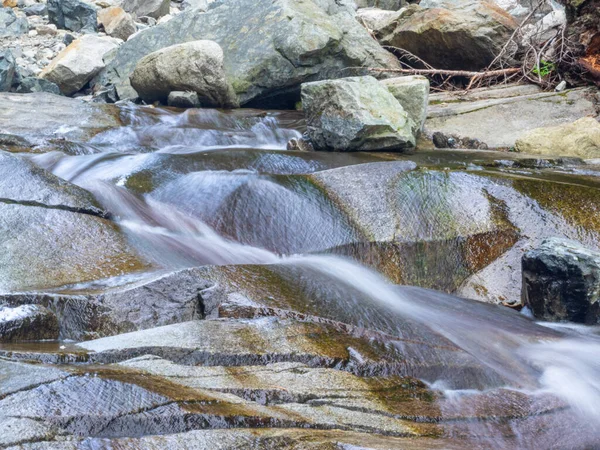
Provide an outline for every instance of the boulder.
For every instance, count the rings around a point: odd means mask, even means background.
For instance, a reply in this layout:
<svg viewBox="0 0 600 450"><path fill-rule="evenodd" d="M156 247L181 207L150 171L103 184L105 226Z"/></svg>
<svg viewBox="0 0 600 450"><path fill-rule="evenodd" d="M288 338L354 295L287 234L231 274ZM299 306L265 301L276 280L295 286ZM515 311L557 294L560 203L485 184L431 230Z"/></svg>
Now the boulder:
<svg viewBox="0 0 600 450"><path fill-rule="evenodd" d="M170 0L124 0L121 5L126 12L130 13L135 17L151 17L155 19L158 19L170 13Z"/></svg>
<svg viewBox="0 0 600 450"><path fill-rule="evenodd" d="M585 248L579 243L563 239L553 238L544 241L539 247L529 251L523 256L522 263L523 278L522 301L524 305L528 307L536 318L547 321L567 321L591 324L596 324L600 322L600 252L592 251Z"/></svg>
<svg viewBox="0 0 600 450"><path fill-rule="evenodd" d="M427 116L430 86L428 79L422 76L405 76L381 80L384 85L399 102L415 125L415 133L420 132L422 129Z"/></svg>
<svg viewBox="0 0 600 450"><path fill-rule="evenodd" d="M47 5L43 3L36 3L23 9L23 11L26 15L27 16L43 16L47 15L48 11L47 9Z"/></svg>
<svg viewBox="0 0 600 450"><path fill-rule="evenodd" d="M0 38L3 37L19 36L28 32L29 28L27 19L22 17L17 17L13 10L9 8L0 8Z"/></svg>
<svg viewBox="0 0 600 450"><path fill-rule="evenodd" d="M118 47L119 41L112 38L100 37L93 35L85 35L76 40L56 56L56 58L41 72L40 77L56 84L64 95L71 95L77 92L85 86L104 66L103 58L106 53Z"/></svg>
<svg viewBox="0 0 600 450"><path fill-rule="evenodd" d="M389 26L393 26L397 20L401 17L404 12L403 10L397 11L393 11L374 8L365 8L357 10L356 19L371 32L377 32L381 33L382 30Z"/></svg>
<svg viewBox="0 0 600 450"><path fill-rule="evenodd" d="M167 99L171 91L188 91L195 92L203 105L217 107L234 107L239 106L233 88L228 81L223 68L223 51L217 43L212 41L195 41L164 48L148 55L140 60L131 77L131 85L145 102L159 101L167 104Z"/></svg>
<svg viewBox="0 0 600 450"><path fill-rule="evenodd" d="M375 150L390 151L409 149L415 147L415 137L413 133L414 124L402 107L392 94L373 77L366 76L306 83L302 85L302 104L306 116L308 132L313 146L318 150L357 151L371 151Z"/></svg>
<svg viewBox="0 0 600 450"><path fill-rule="evenodd" d="M591 117L584 117L572 123L549 127L535 129L528 132L516 141L515 147L516 151L532 154L577 157L588 159L600 158L600 123L595 119Z"/></svg>
<svg viewBox="0 0 600 450"><path fill-rule="evenodd" d="M90 4L80 0L48 0L47 5L49 23L55 24L59 28L74 31L97 31L97 16L96 9Z"/></svg>
<svg viewBox="0 0 600 450"><path fill-rule="evenodd" d="M129 83L129 79L140 59L152 52L180 43L205 39L213 40L222 47L224 55L224 69L228 82L232 85L241 105L292 107L299 99L299 86L304 82L348 76L358 72L357 67L398 68L399 64L395 57L380 47L355 19L353 9L334 0L308 0L301 2L290 0L233 0L226 2L217 2L206 12L195 9L185 11L168 21L136 35L121 46L113 59L99 77L99 83L116 85L120 99L138 97Z"/></svg>
<svg viewBox="0 0 600 450"><path fill-rule="evenodd" d="M4 306L0 306L0 342L22 341L43 340L56 340L59 336L58 322L56 316L46 308L35 305L24 305L13 308Z"/></svg>
<svg viewBox="0 0 600 450"><path fill-rule="evenodd" d="M25 77L20 80L15 92L20 93L46 92L57 95L61 94L59 87L54 83L50 81L44 79L33 77Z"/></svg>
<svg viewBox="0 0 600 450"><path fill-rule="evenodd" d="M170 106L184 108L196 108L202 106L198 96L197 92L183 91L174 91L169 94L167 104Z"/></svg>
<svg viewBox="0 0 600 450"><path fill-rule="evenodd" d="M395 27L388 27L375 33L377 38L381 44L406 49L424 60L437 69L470 70L480 70L488 66L510 38L517 25L516 21L505 11L494 4L486 1L469 1L452 9L440 8L424 9L415 5L408 7L395 23Z"/></svg>
<svg viewBox="0 0 600 450"><path fill-rule="evenodd" d="M9 91L12 86L15 75L16 69L16 64L14 56L10 50L4 50L0 52L0 92L4 92Z"/></svg>
<svg viewBox="0 0 600 450"><path fill-rule="evenodd" d="M110 36L121 39L125 41L133 34L137 31L137 27L131 15L127 13L119 6L114 6L98 11L98 22L103 25L105 32Z"/></svg>

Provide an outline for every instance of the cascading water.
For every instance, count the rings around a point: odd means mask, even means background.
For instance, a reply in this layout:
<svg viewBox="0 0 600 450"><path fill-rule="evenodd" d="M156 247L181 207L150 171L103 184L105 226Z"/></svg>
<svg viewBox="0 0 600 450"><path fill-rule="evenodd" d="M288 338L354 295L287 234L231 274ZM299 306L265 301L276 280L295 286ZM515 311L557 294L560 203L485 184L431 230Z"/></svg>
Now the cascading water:
<svg viewBox="0 0 600 450"><path fill-rule="evenodd" d="M293 268L315 284L311 288L324 298L333 286L341 290L336 299L361 325L383 328L402 337L404 331L393 326L406 320L441 336L484 367L473 387L452 377L452 368L443 376L423 380L444 394L440 404L442 421L447 418L447 434L467 438L474 448L584 448L598 443L600 419L600 339L588 328L576 329L544 326L516 313L451 297L437 292L411 288L399 289L378 273L344 258L322 255L293 255L341 245L360 239L360 233L347 224L332 205L305 186L291 186L287 180L244 167L222 169L211 157L225 150L243 150L245 157L256 149L282 151L289 139L300 136L301 124L292 114L266 115L255 110L228 114L195 109L184 113L130 107L124 111L128 125L97 135L82 154L68 155L56 151L31 157L34 162L63 178L88 189L115 218L134 246L157 269L174 269L201 265L262 264ZM469 415L475 398L497 395L499 390L526 396L532 418L518 425L508 417L453 426L451 418L459 413ZM184 173L174 166L157 178L150 176L131 181L146 169L164 164L164 155L194 157L195 170ZM300 174L324 168L293 160L298 155L276 155L278 162L270 168L293 165ZM562 412L544 423L549 402Z"/></svg>

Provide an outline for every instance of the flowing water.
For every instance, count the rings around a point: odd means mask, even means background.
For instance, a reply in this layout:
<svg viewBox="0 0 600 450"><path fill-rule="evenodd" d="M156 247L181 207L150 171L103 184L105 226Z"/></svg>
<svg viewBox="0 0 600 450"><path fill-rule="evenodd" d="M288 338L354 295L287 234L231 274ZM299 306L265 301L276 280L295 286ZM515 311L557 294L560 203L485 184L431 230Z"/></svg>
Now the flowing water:
<svg viewBox="0 0 600 450"><path fill-rule="evenodd" d="M207 110L176 111L131 107L123 111L126 126L102 133L70 154L59 151L30 156L36 164L92 192L115 219L131 243L149 263L152 270L170 270L203 265L266 265L288 270L317 298L332 298L357 324L404 336L410 332L396 324L408 323L420 338L435 333L474 359L483 368L473 380L454 376L452 369L422 379L433 389L443 392L440 405L447 435L480 448L595 448L600 441L600 341L597 328L540 324L517 312L457 298L438 292L414 288L398 288L379 273L352 260L322 253L327 250L364 240L365 235L317 185L306 182L305 175L333 168L381 160L371 155L317 154L285 151L286 143L304 132L301 118L295 113L267 113L249 110L230 113ZM511 188L486 181L490 192L510 203L513 222L533 233L540 231L538 220L563 231L573 226L566 223L555 224ZM510 415L492 420L476 420L478 399L489 397L509 411L525 396L530 416L520 421ZM452 198L456 209L469 198L468 192ZM473 416L472 421L452 423L452 416ZM417 204L410 208L441 208L434 204ZM592 244L597 237L594 230L585 239ZM440 227L426 228L433 239ZM426 359L432 355L414 353L411 357ZM560 412L548 415L549 404ZM537 219L526 219L526 213Z"/></svg>

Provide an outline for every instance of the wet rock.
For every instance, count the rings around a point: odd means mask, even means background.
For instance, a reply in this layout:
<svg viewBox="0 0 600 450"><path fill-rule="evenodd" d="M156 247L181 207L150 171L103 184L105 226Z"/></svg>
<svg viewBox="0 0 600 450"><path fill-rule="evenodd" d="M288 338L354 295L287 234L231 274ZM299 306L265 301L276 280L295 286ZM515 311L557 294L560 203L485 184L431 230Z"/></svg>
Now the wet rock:
<svg viewBox="0 0 600 450"><path fill-rule="evenodd" d="M80 0L48 0L47 5L49 22L55 25L59 28L74 31L84 31L93 32L97 31L97 16L96 9L90 4Z"/></svg>
<svg viewBox="0 0 600 450"><path fill-rule="evenodd" d="M394 29L389 32L387 28L376 34L380 43L405 49L423 59L434 67L440 69L469 70L479 70L487 67L507 42L517 25L513 18L506 12L492 3L486 2L471 1L451 9L439 8L424 9L414 5L399 18Z"/></svg>
<svg viewBox="0 0 600 450"><path fill-rule="evenodd" d="M59 87L54 83L50 81L44 79L33 77L25 77L20 80L18 85L14 92L19 93L24 93L45 92L57 95L61 94Z"/></svg>
<svg viewBox="0 0 600 450"><path fill-rule="evenodd" d="M124 0L121 5L126 12L130 13L135 17L151 17L155 19L158 19L170 13L170 0Z"/></svg>
<svg viewBox="0 0 600 450"><path fill-rule="evenodd" d="M306 83L302 85L302 102L307 121L308 134L315 149L320 150L355 151L395 151L413 148L415 144L415 138L413 134L414 124L395 97L373 77L352 77L339 80Z"/></svg>
<svg viewBox="0 0 600 450"><path fill-rule="evenodd" d="M600 124L596 119L589 117L584 117L572 123L558 126L541 128L532 130L526 133L516 141L515 150L521 152L531 154L564 156L571 157L579 157L589 159L600 158Z"/></svg>
<svg viewBox="0 0 600 450"><path fill-rule="evenodd" d="M425 128L426 134L430 136L437 132L460 139L475 139L491 148L508 149L514 147L516 141L529 131L538 128L572 122L586 116L596 116L595 103L595 93L584 89L567 90L560 93L542 91L536 86L529 85L521 86L516 85L491 88L476 89L464 96L437 93L430 95L430 103Z"/></svg>
<svg viewBox="0 0 600 450"><path fill-rule="evenodd" d="M230 2L217 3L205 13L198 10L186 10L169 21L137 35L121 46L114 59L103 72L99 80L104 84L114 84L117 88L120 98L131 98L137 96L129 84L129 78L141 58L162 48L194 40L210 39L219 44L224 52L224 67L228 82L233 86L240 104L258 103L291 106L299 99L299 85L306 81L352 75L350 68L362 67L389 68L399 67L396 58L377 44L354 18L354 12L346 5L331 0L299 2L288 0L235 0Z"/></svg>
<svg viewBox="0 0 600 450"><path fill-rule="evenodd" d="M23 305L13 308L4 306L0 306L0 342L21 341L46 340L53 340L58 339L59 333L58 322L56 316L46 308L35 305Z"/></svg>
<svg viewBox="0 0 600 450"><path fill-rule="evenodd" d="M0 8L0 37L5 37L18 36L28 33L29 27L27 19L23 17L17 17L13 10L9 8Z"/></svg>
<svg viewBox="0 0 600 450"><path fill-rule="evenodd" d="M227 79L223 67L223 52L220 46L214 41L195 41L164 48L148 55L140 60L131 76L131 85L143 100L149 102L160 101L165 104L169 95L172 91L187 91L196 92L202 105L217 107L233 107L238 106L237 99L234 91Z"/></svg>
<svg viewBox="0 0 600 450"><path fill-rule="evenodd" d="M276 428L263 428L247 429L225 429L197 430L160 436L152 436L109 439L88 438L83 441L74 440L59 443L38 441L21 445L17 450L45 450L50 446L58 450L77 450L84 445L112 446L124 450L137 450L141 448L149 450L161 450L166 448L174 450L212 450L219 447L228 448L246 448L252 446L274 450L304 449L319 450L328 450L332 448L358 448L367 450L395 449L400 448L406 450L459 450L461 446L441 438L421 437L417 439L410 437L385 436L368 432L305 429L299 428L286 429Z"/></svg>
<svg viewBox="0 0 600 450"><path fill-rule="evenodd" d="M32 147L32 143L26 139L12 134L4 133L0 133L0 146L7 147L11 150L11 148L23 149L27 148Z"/></svg>
<svg viewBox="0 0 600 450"><path fill-rule="evenodd" d="M403 363L403 355L394 347L360 333L351 334L343 324L267 317L249 319L214 319L176 324L83 342L78 345L88 351L86 361L93 363L111 363L125 361L132 358L151 354L179 364L217 366L263 365L280 362L291 362L307 364L312 367L326 367L346 370L357 375L411 375L416 368Z"/></svg>
<svg viewBox="0 0 600 450"><path fill-rule="evenodd" d="M315 150L309 140L302 138L297 139L295 138L289 141L287 145L287 150L292 151L302 151L311 152Z"/></svg>
<svg viewBox="0 0 600 450"><path fill-rule="evenodd" d="M16 66L15 58L10 50L0 51L0 92L4 92L9 91L13 83L13 80L15 76Z"/></svg>
<svg viewBox="0 0 600 450"><path fill-rule="evenodd" d="M167 103L169 106L185 108L197 108L201 106L201 103L197 93L188 91L173 91L169 93Z"/></svg>
<svg viewBox="0 0 600 450"><path fill-rule="evenodd" d="M135 257L114 225L102 217L104 213L88 192L34 166L29 161L2 151L0 170L2 174L0 178L0 238L4 244L3 251L0 255L0 291L9 291L51 287L119 274L142 268L143 264Z"/></svg>
<svg viewBox="0 0 600 450"><path fill-rule="evenodd" d="M421 131L426 120L430 86L428 79L421 76L408 76L386 79L381 81L384 85L400 103L405 111L413 122L415 126L414 133L417 134Z"/></svg>
<svg viewBox="0 0 600 450"><path fill-rule="evenodd" d="M97 133L106 129L121 126L117 108L109 105L92 105L81 101L47 93L18 94L0 93L0 102L4 106L0 110L0 130L29 139L32 143L41 143L51 139L68 139L85 141Z"/></svg>
<svg viewBox="0 0 600 450"><path fill-rule="evenodd" d="M171 273L150 275L114 286L92 283L85 289L63 289L58 292L14 294L0 295L0 304L17 305L32 303L42 305L53 311L58 318L61 338L81 340L101 337L203 318L207 315L214 314L216 306L210 299L209 290L213 287L213 283L202 276L203 272L193 269L189 269Z"/></svg>
<svg viewBox="0 0 600 450"><path fill-rule="evenodd" d="M28 16L44 16L48 13L47 6L46 4L42 3L36 3L32 5L24 8L23 7L23 12Z"/></svg>
<svg viewBox="0 0 600 450"><path fill-rule="evenodd" d="M538 247L527 252L522 259L523 282L522 303L529 308L536 318L547 321L567 321L591 324L600 323L600 253L587 249L577 242L556 238L546 240Z"/></svg>
<svg viewBox="0 0 600 450"><path fill-rule="evenodd" d="M106 214L97 204L93 197L89 192L62 179L44 170L39 168L29 161L21 157L0 150L0 198L5 201L9 200L15 203L37 205L41 207L56 208L75 211L93 215L102 216Z"/></svg>
<svg viewBox="0 0 600 450"><path fill-rule="evenodd" d="M62 93L66 95L71 95L77 92L81 89L105 66L103 60L104 55L110 51L118 47L118 41L111 38L104 38L92 35L84 35L72 43L65 49L41 72L40 77L58 85Z"/></svg>
<svg viewBox="0 0 600 450"><path fill-rule="evenodd" d="M131 15L127 13L119 6L114 6L98 11L98 21L103 26L105 31L109 36L121 39L121 40L125 41L133 34L137 31L137 27Z"/></svg>

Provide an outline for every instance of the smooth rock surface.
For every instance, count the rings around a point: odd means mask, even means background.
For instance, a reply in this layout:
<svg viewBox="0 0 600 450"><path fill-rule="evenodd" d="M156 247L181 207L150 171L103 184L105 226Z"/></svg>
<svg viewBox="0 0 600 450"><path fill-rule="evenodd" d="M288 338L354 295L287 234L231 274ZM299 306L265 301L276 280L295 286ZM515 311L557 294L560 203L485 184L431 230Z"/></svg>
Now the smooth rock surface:
<svg viewBox="0 0 600 450"><path fill-rule="evenodd" d="M523 257L522 263L523 279L523 304L529 308L537 319L548 321L567 321L580 323L595 324L600 322L600 252L592 251L575 242L562 239L548 239L539 246L527 252Z"/></svg>
<svg viewBox="0 0 600 450"><path fill-rule="evenodd" d="M57 286L126 273L144 267L143 263L134 255L113 223L101 218L104 214L88 192L36 167L17 156L2 152L0 170L0 237L3 243L3 250L0 254L0 292Z"/></svg>
<svg viewBox="0 0 600 450"><path fill-rule="evenodd" d="M9 133L27 138L35 143L41 143L53 139L62 138L85 141L100 131L121 125L118 110L111 105L96 105L44 92L40 93L24 94L0 93L0 102L3 106L0 110L0 132Z"/></svg>
<svg viewBox="0 0 600 450"><path fill-rule="evenodd" d="M114 59L110 62L100 78L102 84L115 84L120 98L131 98L137 96L129 83L129 78L141 58L162 48L189 41L207 39L217 42L223 50L225 72L238 97L239 103L245 105L256 99L264 104L267 100L291 107L299 98L300 83L320 79L352 75L350 68L360 67L389 68L399 67L395 57L380 47L354 17L354 11L345 4L339 4L333 0L308 0L301 2L289 0L234 0L215 4L205 13L198 10L186 10L169 21L137 35L121 46Z"/></svg>
<svg viewBox="0 0 600 450"><path fill-rule="evenodd" d="M532 130L526 133L516 141L515 148L516 151L530 154L564 156L571 157L580 157L586 159L600 158L600 123L595 118L589 117L584 117L572 123L551 127L546 127Z"/></svg>
<svg viewBox="0 0 600 450"><path fill-rule="evenodd" d="M223 67L223 52L221 48L215 41L195 41L164 48L156 52L151 53L140 60L130 78L132 86L143 100L150 103L159 101L166 105L169 94L173 91L188 91L195 92L203 105L215 107L234 107L238 106L236 94L227 79Z"/></svg>
<svg viewBox="0 0 600 450"><path fill-rule="evenodd" d="M426 135L431 136L436 132L462 139L475 139L486 144L488 148L508 149L514 147L517 140L531 130L542 127L553 126L572 122L586 116L596 116L595 101L596 94L593 90L579 89L568 90L560 93L544 92L536 86L528 85L475 89L465 96L437 93L430 95L430 105L425 127Z"/></svg>
<svg viewBox="0 0 600 450"><path fill-rule="evenodd" d="M414 124L400 104L389 91L374 78L369 77L352 77L343 79L306 83L302 85L302 99L303 109L306 115L308 134L315 149L320 150L351 151L398 151L415 147Z"/></svg>
<svg viewBox="0 0 600 450"><path fill-rule="evenodd" d="M118 41L112 38L100 37L92 35L84 35L72 43L66 48L41 72L40 77L55 83L64 95L71 95L77 92L81 89L101 70L105 67L103 60L104 55L110 51L118 47Z"/></svg>
<svg viewBox="0 0 600 450"><path fill-rule="evenodd" d="M48 16L50 23L55 25L59 28L74 31L82 31L95 32L97 29L97 17L96 8L89 3L79 0L48 0L47 4Z"/></svg>

